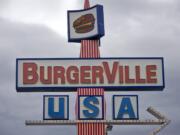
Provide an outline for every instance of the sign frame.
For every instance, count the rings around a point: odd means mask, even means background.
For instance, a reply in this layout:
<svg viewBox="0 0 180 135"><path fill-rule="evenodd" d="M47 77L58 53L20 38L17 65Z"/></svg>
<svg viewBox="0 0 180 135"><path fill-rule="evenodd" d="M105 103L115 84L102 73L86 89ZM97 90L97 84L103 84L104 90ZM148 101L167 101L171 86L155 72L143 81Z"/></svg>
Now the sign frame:
<svg viewBox="0 0 180 135"><path fill-rule="evenodd" d="M104 96L102 95L79 95L78 98L78 120L104 120L105 116L104 111L105 113L104 108ZM101 97L102 99L102 118L95 118L91 119L87 118L80 118L80 97L95 97L93 96L97 97Z"/></svg>
<svg viewBox="0 0 180 135"><path fill-rule="evenodd" d="M67 14L67 18L68 22L67 20L68 32L67 30L68 34L68 42L73 42L80 43L82 39L83 40L92 39L97 39L103 37L105 35L104 22L104 17L103 6L98 4L94 6L86 9L76 10L68 10ZM94 8L97 8L97 21L98 25L97 23L98 28L97 30L97 34L96 34L92 36L80 38L71 38L70 35L70 13L73 12L81 12L91 10Z"/></svg>
<svg viewBox="0 0 180 135"><path fill-rule="evenodd" d="M104 57L100 58L17 58L16 61L16 88L17 92L76 92L78 88L104 88L105 91L141 91L161 91L165 88L165 84L164 61L163 57L107 57ZM48 87L22 87L18 86L18 61L25 60L86 60L110 60L113 59L118 59L116 60L123 59L127 60L129 59L133 59L131 60L138 59L140 60L145 59L151 59L155 60L157 59L161 60L162 64L162 78L163 84L158 86L79 86L59 87L61 86L55 87L56 86Z"/></svg>
<svg viewBox="0 0 180 135"><path fill-rule="evenodd" d="M112 100L112 116L113 120L138 120L139 118L139 102L138 95L113 95ZM137 118L125 118L119 119L115 118L115 97L119 97L117 96L122 96L123 97L127 96L128 97L132 97L132 96L136 97L137 101L136 103L137 105L137 110L136 115L137 113Z"/></svg>
<svg viewBox="0 0 180 135"><path fill-rule="evenodd" d="M69 108L70 110L69 105L69 95L43 95L43 120L69 120ZM67 118L65 119L57 119L49 118L45 118L45 97L58 97L61 96L67 97Z"/></svg>

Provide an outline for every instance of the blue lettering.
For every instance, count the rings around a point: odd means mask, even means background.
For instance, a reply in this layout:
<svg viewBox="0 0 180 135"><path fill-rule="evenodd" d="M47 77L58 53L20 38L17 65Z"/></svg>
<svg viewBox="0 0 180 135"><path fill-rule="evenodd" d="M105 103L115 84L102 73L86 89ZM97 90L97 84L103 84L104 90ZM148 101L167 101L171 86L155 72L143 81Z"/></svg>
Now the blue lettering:
<svg viewBox="0 0 180 135"><path fill-rule="evenodd" d="M64 119L65 115L64 117L65 113L64 111L65 111L64 107L65 109L64 101L65 103L64 98L59 98L59 111L57 112L54 111L54 98L51 98L51 96L48 100L48 115L54 119Z"/></svg>
<svg viewBox="0 0 180 135"><path fill-rule="evenodd" d="M132 106L130 98L126 98L128 97L124 98L123 97L120 107L117 117L119 119L125 118L124 117L125 114L130 116L128 117L133 119L134 117L135 119L135 114Z"/></svg>
<svg viewBox="0 0 180 135"><path fill-rule="evenodd" d="M85 117L90 118L94 118L98 116L99 112L99 108L96 106L94 106L99 104L99 103L98 99L94 96L92 97L87 97L84 101L84 106L88 108L89 109L91 110L83 110L83 112L85 116Z"/></svg>

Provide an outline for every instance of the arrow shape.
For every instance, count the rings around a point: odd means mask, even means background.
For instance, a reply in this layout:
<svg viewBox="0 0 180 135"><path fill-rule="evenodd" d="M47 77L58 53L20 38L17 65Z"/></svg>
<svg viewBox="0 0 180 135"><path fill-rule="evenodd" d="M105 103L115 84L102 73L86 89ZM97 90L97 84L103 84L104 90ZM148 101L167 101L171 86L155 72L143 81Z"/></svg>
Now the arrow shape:
<svg viewBox="0 0 180 135"><path fill-rule="evenodd" d="M166 126L170 124L171 120L168 119L163 115L159 112L157 111L152 107L148 107L147 110L147 111L158 119L160 120L164 120L164 123L158 128L153 131L151 135L155 135L165 128Z"/></svg>
<svg viewBox="0 0 180 135"><path fill-rule="evenodd" d="M165 121L163 120L150 120L146 119L148 120L26 120L25 123L27 126L40 125L75 125L81 123L103 123L113 125L161 125L165 123Z"/></svg>
<svg viewBox="0 0 180 135"><path fill-rule="evenodd" d="M156 120L147 119L145 120L26 120L25 123L28 126L33 126L54 125L75 125L81 123L104 123L108 125L108 126L117 125L161 125L160 127L153 131L151 135L155 135L161 131L163 129L169 124L170 124L170 120L169 120L163 115L157 111L152 107L148 107L147 110L147 111L155 117L158 119Z"/></svg>

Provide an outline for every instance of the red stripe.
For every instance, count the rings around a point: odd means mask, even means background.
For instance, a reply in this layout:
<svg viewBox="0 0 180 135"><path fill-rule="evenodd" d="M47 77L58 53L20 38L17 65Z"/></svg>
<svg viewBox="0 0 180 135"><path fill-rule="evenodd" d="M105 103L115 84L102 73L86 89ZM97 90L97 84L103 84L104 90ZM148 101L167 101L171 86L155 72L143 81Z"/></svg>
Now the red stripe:
<svg viewBox="0 0 180 135"><path fill-rule="evenodd" d="M97 40L82 40L81 43L80 58L99 58L100 56L99 45L99 41ZM105 131L105 124L101 123L83 123L79 123L81 124L77 124L78 134L79 135L104 135ZM104 97L104 89L100 88L78 88L77 91L77 97L78 98L79 95L103 95ZM76 100L76 108L75 106L76 117L78 120L78 99L77 99ZM85 8L88 8L88 0L86 0ZM106 109L106 106L104 103L104 113Z"/></svg>
<svg viewBox="0 0 180 135"><path fill-rule="evenodd" d="M84 124L86 123L80 123L82 124L78 124L78 135L104 135L105 131L105 124L101 123L88 123ZM78 96L81 95L104 95L104 89L100 88L79 88L78 91ZM76 107L77 109L77 104Z"/></svg>
<svg viewBox="0 0 180 135"><path fill-rule="evenodd" d="M80 57L83 58L96 58L100 57L100 54L98 46L99 46L98 40L83 40L81 43L81 48Z"/></svg>
<svg viewBox="0 0 180 135"><path fill-rule="evenodd" d="M90 7L90 5L89 0L85 0L84 5L84 9L86 9Z"/></svg>

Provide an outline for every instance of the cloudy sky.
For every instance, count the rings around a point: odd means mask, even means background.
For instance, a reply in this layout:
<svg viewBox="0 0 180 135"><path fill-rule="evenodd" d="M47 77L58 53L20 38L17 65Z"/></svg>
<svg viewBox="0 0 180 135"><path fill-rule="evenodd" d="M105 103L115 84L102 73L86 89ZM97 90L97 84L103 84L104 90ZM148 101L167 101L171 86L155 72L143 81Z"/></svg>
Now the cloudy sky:
<svg viewBox="0 0 180 135"><path fill-rule="evenodd" d="M26 127L24 123L25 120L37 119L41 120L43 109L42 107L44 94L65 94L63 93L17 93L15 87L15 64L16 58L33 57L79 57L80 48L79 44L71 44L67 42L67 26L66 13L68 9L83 9L83 0L0 0L0 75L0 134L3 135L58 135L76 134L76 128L63 126L47 127ZM165 75L166 87L163 92L126 92L106 93L106 99L111 99L112 94L139 94L139 105L140 119L154 118L146 112L147 107L152 106L172 120L172 123L159 134L162 135L177 135L180 131L179 127L180 123L180 107L179 98L180 94L179 90L180 74L180 53L180 1L178 0L92 0L90 5L101 4L104 6L105 18L105 26L106 36L102 38L100 50L102 57L164 57L165 63ZM113 135L117 135L121 134L132 135L135 133L141 135L147 135L159 126L114 126L113 131L108 134ZM74 109L75 93L70 93L71 111L70 118L74 120ZM111 120L111 100L107 100L107 118Z"/></svg>

